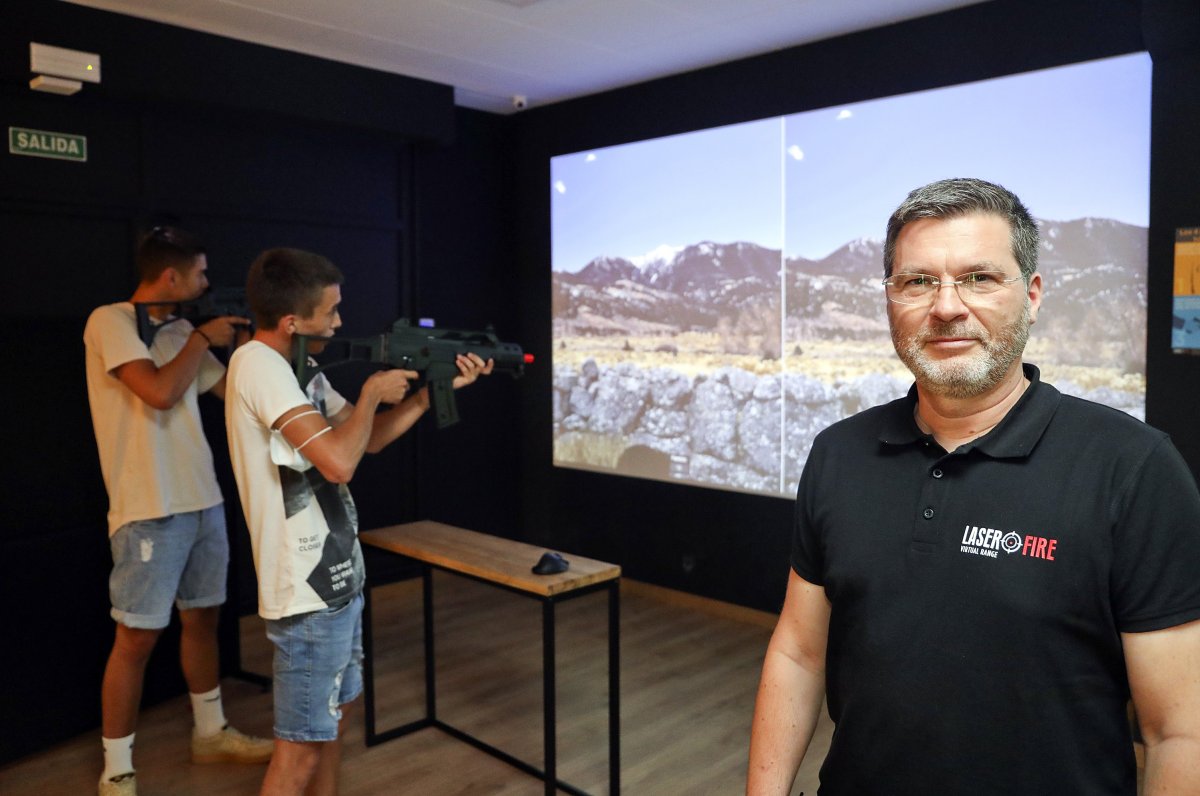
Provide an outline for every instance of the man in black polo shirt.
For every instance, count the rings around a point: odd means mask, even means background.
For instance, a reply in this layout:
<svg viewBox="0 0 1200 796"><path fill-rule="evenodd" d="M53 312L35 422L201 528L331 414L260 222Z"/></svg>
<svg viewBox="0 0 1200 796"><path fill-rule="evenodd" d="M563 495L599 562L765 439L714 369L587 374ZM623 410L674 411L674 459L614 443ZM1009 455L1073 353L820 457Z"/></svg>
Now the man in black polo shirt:
<svg viewBox="0 0 1200 796"><path fill-rule="evenodd" d="M1126 704L1132 693L1146 747L1146 793L1200 793L1200 495L1190 471L1166 435L1116 410L1061 394L1020 358L1043 299L1036 224L1018 198L1000 186L976 180L946 180L914 190L889 220L884 257L888 314L894 346L916 379L909 396L836 423L816 438L797 492L790 578L785 603L765 659L752 729L748 794L788 793L826 697L837 730L821 770L821 794L1086 794L1136 794L1136 770Z"/></svg>

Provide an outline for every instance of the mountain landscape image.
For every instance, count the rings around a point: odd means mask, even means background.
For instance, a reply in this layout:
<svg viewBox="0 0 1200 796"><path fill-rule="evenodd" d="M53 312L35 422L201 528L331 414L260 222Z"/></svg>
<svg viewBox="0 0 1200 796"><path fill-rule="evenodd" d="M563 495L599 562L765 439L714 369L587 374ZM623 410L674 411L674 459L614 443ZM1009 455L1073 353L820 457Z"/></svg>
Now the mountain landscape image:
<svg viewBox="0 0 1200 796"><path fill-rule="evenodd" d="M748 242L698 242L678 248L661 248L641 258L596 257L579 270L552 272L554 458L557 465L789 497L794 494L813 435L834 421L905 393L913 380L890 346L882 285L882 240L851 240L821 259L783 258L780 251ZM1025 355L1061 391L1105 403L1141 418L1144 414L1147 228L1105 218L1041 222L1040 270L1045 284L1044 301Z"/></svg>

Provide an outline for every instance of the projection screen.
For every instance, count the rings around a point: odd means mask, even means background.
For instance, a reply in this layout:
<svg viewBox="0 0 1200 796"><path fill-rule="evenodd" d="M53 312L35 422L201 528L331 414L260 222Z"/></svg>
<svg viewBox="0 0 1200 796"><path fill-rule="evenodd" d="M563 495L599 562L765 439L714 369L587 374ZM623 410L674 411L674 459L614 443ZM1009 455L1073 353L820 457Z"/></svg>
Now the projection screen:
<svg viewBox="0 0 1200 796"><path fill-rule="evenodd" d="M973 176L1001 183L1021 196L1041 224L1040 270L1046 283L1044 304L1024 357L1059 389L1144 417L1147 241L1149 186L1150 58L1141 53L553 157L551 161L553 400L554 465L781 497L793 497L814 434L837 420L904 394L913 380L891 349L882 286L882 243L887 216L912 188L944 177Z"/></svg>

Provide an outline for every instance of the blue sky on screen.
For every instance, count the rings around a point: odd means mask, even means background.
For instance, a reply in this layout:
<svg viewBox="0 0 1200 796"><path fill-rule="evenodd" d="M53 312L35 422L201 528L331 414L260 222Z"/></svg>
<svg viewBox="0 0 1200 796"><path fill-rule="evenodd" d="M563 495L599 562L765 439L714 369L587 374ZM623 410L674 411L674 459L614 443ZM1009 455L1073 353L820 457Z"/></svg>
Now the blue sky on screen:
<svg viewBox="0 0 1200 796"><path fill-rule="evenodd" d="M887 216L912 188L943 177L975 176L1003 184L1021 196L1036 217L1054 220L1101 216L1147 227L1149 186L1150 58L1141 53L555 157L551 160L552 269L574 273L599 255L637 258L661 247L677 247L707 240L722 243L745 241L816 259L859 237L882 238Z"/></svg>

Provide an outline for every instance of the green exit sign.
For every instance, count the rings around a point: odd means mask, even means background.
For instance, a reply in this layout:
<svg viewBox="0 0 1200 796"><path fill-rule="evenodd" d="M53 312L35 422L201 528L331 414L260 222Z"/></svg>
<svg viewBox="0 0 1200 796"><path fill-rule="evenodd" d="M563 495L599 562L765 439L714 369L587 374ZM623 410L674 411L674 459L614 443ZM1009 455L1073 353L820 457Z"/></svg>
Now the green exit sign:
<svg viewBox="0 0 1200 796"><path fill-rule="evenodd" d="M87 161L87 141L86 136L14 127L9 127L9 150L10 154L83 162Z"/></svg>

